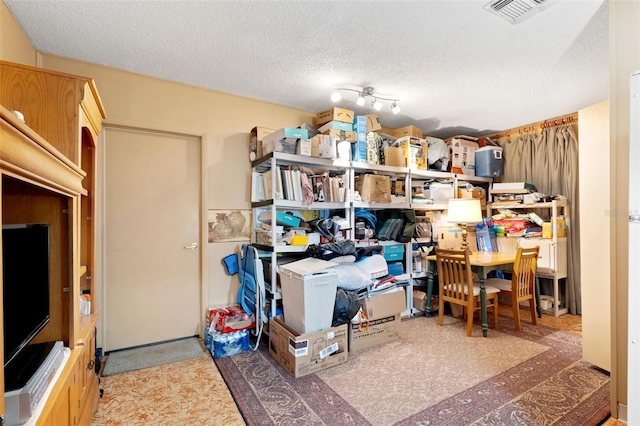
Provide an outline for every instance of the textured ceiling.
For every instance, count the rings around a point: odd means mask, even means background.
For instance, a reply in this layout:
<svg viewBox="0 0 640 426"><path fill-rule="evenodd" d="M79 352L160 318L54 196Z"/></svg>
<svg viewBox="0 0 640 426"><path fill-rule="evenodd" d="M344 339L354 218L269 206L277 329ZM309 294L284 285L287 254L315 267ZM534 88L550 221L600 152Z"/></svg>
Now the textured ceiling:
<svg viewBox="0 0 640 426"><path fill-rule="evenodd" d="M408 1L209 1L3 0L36 48L40 51L315 112L331 107L330 95L335 87L359 88L372 85L381 96L400 99L401 112L393 116L387 103L379 114L382 124L394 128L414 123L429 135L446 137L457 134L482 135L574 112L608 98L608 12L606 0L546 0L546 9L515 26L483 9L488 0ZM356 107L356 93L345 93L337 105L363 113L375 112L370 106Z"/></svg>

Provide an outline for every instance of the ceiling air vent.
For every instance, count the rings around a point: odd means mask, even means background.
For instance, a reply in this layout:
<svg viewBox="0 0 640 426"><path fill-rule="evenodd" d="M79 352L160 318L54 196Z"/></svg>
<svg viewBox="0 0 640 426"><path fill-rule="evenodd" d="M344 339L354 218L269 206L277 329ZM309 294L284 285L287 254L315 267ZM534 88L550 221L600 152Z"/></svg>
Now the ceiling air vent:
<svg viewBox="0 0 640 426"><path fill-rule="evenodd" d="M484 6L485 9L494 14L504 19L513 24L516 24L536 14L541 11L553 1L551 0L495 0Z"/></svg>

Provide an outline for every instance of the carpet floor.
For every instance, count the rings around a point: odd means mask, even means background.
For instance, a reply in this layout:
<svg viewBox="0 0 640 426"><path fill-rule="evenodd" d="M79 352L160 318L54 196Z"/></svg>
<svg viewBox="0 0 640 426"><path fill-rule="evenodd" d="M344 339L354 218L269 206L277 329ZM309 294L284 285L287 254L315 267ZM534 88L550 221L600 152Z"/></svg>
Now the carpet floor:
<svg viewBox="0 0 640 426"><path fill-rule="evenodd" d="M423 425L597 425L607 418L609 413L609 375L582 360L581 337L577 334L541 326L523 325L523 332L515 332L511 318L501 317L499 330L490 329L488 338L482 338L479 326L474 328L474 337L466 337L464 321L448 317L443 327L438 326L436 318L419 317L402 321L400 341L349 354L348 362L311 375L293 380L269 355L265 344L256 352L247 352L215 361L248 425Z"/></svg>
<svg viewBox="0 0 640 426"><path fill-rule="evenodd" d="M176 362L198 357L202 355L203 350L198 337L184 339L112 352L108 355L105 367L102 373L103 376L109 376L126 372L133 371Z"/></svg>
<svg viewBox="0 0 640 426"><path fill-rule="evenodd" d="M241 426L246 424L228 388L208 352L199 357L193 359L101 378L104 396L92 421L92 426L149 425L182 425ZM567 314L556 318L545 314L539 321L540 325L566 332L557 335L562 337L572 333L580 337L581 329L581 316ZM514 325L509 318L512 314L510 306L500 305L501 331L512 329ZM417 357L411 363L416 366L415 375L421 375L420 367L424 362ZM623 426L624 424L610 417L602 426ZM528 312L522 308L523 325L526 325ZM608 393L602 396L607 404L610 397ZM494 329L489 329L489 335L495 334ZM394 364L389 363L387 368L395 368ZM495 426L506 424L495 422ZM267 346L263 342L261 349ZM283 378L287 377L283 370ZM572 340L570 334L567 339Z"/></svg>

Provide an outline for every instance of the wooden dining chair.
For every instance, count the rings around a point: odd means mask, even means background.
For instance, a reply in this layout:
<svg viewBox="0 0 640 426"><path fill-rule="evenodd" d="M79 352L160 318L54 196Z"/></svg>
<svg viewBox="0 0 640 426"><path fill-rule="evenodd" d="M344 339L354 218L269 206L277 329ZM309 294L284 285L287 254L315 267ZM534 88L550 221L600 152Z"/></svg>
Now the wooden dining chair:
<svg viewBox="0 0 640 426"><path fill-rule="evenodd" d="M511 280L495 278L491 278L487 280L487 284L500 289L500 295L510 298L512 306L516 331L521 331L520 312L520 302L529 300L529 306L531 314L531 323L537 325L536 309L535 284L537 264L537 260L539 253L539 246L529 248L518 247Z"/></svg>
<svg viewBox="0 0 640 426"><path fill-rule="evenodd" d="M480 309L480 285L474 285L469 257L469 251L436 249L436 259L439 282L439 325L443 324L444 302L462 306L467 322L467 336L472 336L473 320L475 311ZM487 309L492 308L493 312L493 328L497 328L498 320L498 288L486 285L486 295Z"/></svg>

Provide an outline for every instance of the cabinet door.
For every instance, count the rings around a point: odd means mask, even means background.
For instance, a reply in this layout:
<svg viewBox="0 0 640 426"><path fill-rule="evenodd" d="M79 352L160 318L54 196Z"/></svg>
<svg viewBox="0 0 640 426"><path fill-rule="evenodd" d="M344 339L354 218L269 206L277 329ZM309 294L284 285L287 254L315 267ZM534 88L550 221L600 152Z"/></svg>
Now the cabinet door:
<svg viewBox="0 0 640 426"><path fill-rule="evenodd" d="M555 247L553 240L533 238L518 238L518 246L524 248L531 248L539 246L539 255L537 263L537 268L540 273L551 272L556 271L555 252Z"/></svg>

